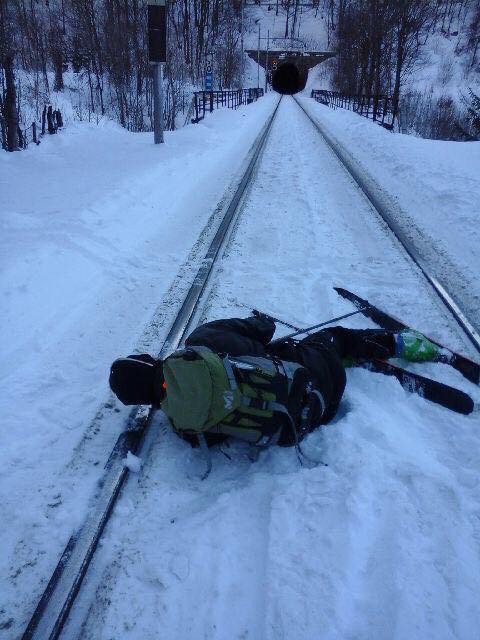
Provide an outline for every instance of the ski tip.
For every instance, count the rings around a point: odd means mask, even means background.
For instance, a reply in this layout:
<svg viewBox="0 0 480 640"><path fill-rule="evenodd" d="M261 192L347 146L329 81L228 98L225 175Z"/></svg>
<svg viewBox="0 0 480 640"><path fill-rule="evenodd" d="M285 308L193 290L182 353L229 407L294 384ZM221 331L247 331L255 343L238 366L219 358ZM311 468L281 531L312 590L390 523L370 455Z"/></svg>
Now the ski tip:
<svg viewBox="0 0 480 640"><path fill-rule="evenodd" d="M340 287L333 287L333 288L337 294L346 299L352 301L352 297L356 297L350 292L344 288Z"/></svg>
<svg viewBox="0 0 480 640"><path fill-rule="evenodd" d="M333 287L334 290L342 297L348 300L354 304L357 308L362 307L365 312L368 309L373 308L369 301L355 294L344 288L340 287Z"/></svg>
<svg viewBox="0 0 480 640"><path fill-rule="evenodd" d="M342 287L338 287L334 286L333 289L341 296L350 300L354 299L355 300L362 301L368 304L366 300L362 299L361 297L354 293Z"/></svg>
<svg viewBox="0 0 480 640"><path fill-rule="evenodd" d="M452 406L448 406L446 407L464 415L469 415L478 411L480 407L479 404L474 401L469 394L455 388L457 398L454 401Z"/></svg>

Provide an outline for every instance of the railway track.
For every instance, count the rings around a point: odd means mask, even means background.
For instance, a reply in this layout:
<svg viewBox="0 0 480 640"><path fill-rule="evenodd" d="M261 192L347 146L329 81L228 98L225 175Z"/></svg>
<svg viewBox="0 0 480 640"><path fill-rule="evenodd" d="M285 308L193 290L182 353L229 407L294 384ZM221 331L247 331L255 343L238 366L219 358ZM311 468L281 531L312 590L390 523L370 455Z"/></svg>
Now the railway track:
<svg viewBox="0 0 480 640"><path fill-rule="evenodd" d="M141 406L131 414L125 430L119 438L105 466L105 473L92 507L82 528L71 537L21 640L39 639L50 640L60 637L79 592L117 499L128 476L128 471L122 462L128 451L138 452L148 435L155 411ZM281 101L280 100L252 149L250 161L226 209L225 214L166 338L159 357L165 357L179 346L192 323L205 316L215 294L215 287L209 284L218 260L229 241L245 196L272 128ZM480 352L480 340L476 329L468 322L458 305L437 280L429 274L428 267L402 237L401 229L389 223L388 212L350 165L348 158L309 115L296 100L298 106L334 152L353 180L357 183L381 218L385 221L412 261L436 292L476 349Z"/></svg>
<svg viewBox="0 0 480 640"><path fill-rule="evenodd" d="M151 424L155 412L154 408L141 406L131 413L125 430L119 437L105 466L105 472L93 505L81 529L70 538L29 623L21 640L53 640L59 638L82 584L105 527L112 513L113 508L128 475L128 470L122 462L128 452L137 453ZM279 107L280 99L266 125L252 146L250 160L226 209L221 222L174 320L158 356L164 358L178 347L195 313L222 246L227 240L244 194L250 182Z"/></svg>
<svg viewBox="0 0 480 640"><path fill-rule="evenodd" d="M455 292L449 291L447 286L435 275L433 270L408 237L405 231L395 219L387 204L371 179L362 173L347 151L317 120L312 117L298 101L294 98L297 104L335 154L343 166L365 195L374 209L400 243L412 261L417 267L455 319L476 350L480 354L480 331L470 320L462 309L462 304Z"/></svg>

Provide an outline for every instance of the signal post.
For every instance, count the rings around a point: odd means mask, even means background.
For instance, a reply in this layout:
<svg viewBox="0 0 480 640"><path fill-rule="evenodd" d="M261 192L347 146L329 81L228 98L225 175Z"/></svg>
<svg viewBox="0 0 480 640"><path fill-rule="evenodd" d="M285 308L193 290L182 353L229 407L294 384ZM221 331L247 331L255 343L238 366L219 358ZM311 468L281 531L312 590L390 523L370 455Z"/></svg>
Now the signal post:
<svg viewBox="0 0 480 640"><path fill-rule="evenodd" d="M167 40L166 21L166 0L148 0L148 45L149 61L152 66L153 76L154 112L154 144L164 143L164 124L163 120L164 106L163 83L163 74L166 61L166 46Z"/></svg>

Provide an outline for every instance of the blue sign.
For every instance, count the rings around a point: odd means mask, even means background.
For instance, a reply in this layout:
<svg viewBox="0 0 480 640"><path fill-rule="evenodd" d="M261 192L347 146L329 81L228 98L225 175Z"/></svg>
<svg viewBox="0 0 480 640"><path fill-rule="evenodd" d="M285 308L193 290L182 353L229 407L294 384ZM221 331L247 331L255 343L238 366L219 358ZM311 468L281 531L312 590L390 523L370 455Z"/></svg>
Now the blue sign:
<svg viewBox="0 0 480 640"><path fill-rule="evenodd" d="M213 72L207 72L205 75L205 91L212 91L213 89Z"/></svg>

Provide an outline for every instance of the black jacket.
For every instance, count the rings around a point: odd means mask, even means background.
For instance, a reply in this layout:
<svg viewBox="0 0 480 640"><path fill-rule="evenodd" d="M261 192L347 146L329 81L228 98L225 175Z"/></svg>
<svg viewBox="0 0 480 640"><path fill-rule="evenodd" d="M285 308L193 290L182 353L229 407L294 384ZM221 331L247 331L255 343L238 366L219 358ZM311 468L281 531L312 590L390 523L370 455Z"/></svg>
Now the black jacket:
<svg viewBox="0 0 480 640"><path fill-rule="evenodd" d="M218 353L227 353L233 356L249 355L262 356L274 355L284 360L300 363L307 368L315 377L326 404L326 409L321 423L327 423L335 414L344 391L346 379L345 372L335 345L333 335L327 330L317 332L300 341L290 341L269 345L275 331L275 322L263 317L251 317L246 319L229 319L213 321L200 326L193 331L185 342L186 346L205 346Z"/></svg>

